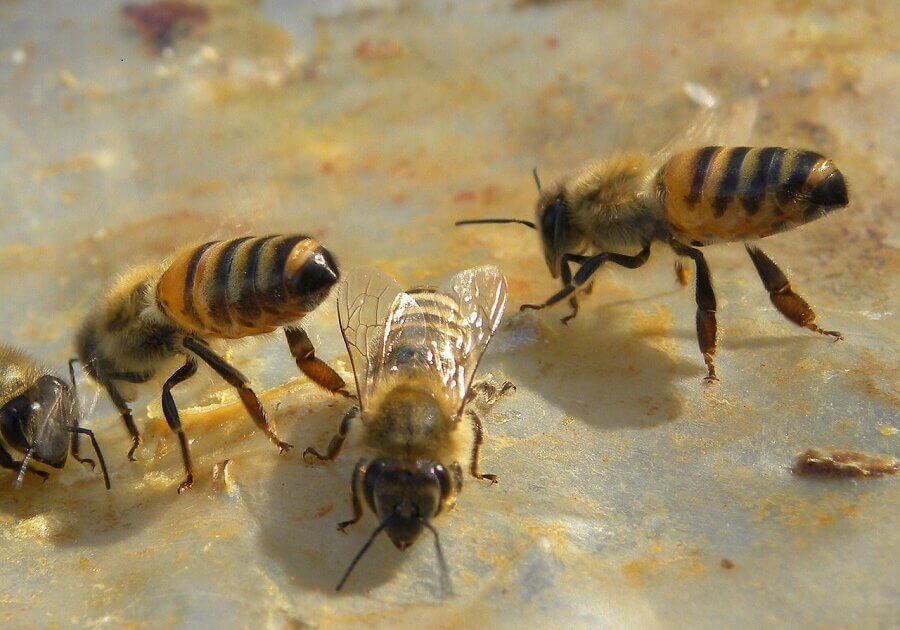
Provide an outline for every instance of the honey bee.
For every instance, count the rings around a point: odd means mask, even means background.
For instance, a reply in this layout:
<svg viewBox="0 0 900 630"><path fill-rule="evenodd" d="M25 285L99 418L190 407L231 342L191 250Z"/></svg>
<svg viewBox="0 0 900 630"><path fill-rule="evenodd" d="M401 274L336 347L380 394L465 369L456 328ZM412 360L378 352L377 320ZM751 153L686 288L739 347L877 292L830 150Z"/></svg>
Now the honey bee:
<svg viewBox="0 0 900 630"><path fill-rule="evenodd" d="M496 475L479 473L479 451L483 440L482 423L470 402L486 389L473 381L478 364L505 310L507 291L505 278L496 266L485 266L464 271L453 277L447 290L421 286L402 292L396 282L373 270L355 270L341 287L338 299L340 326L353 367L360 406L350 408L324 455L311 447L304 452L320 460L334 460L346 440L363 452L353 472L351 485L353 518L337 525L341 531L362 518L364 501L379 519L379 525L352 562L337 587L339 591L354 567L378 534L384 530L398 550L407 549L427 527L432 533L441 559L438 537L430 520L453 506L462 486L464 466L473 477L496 482ZM493 402L513 387L510 382L488 394Z"/></svg>
<svg viewBox="0 0 900 630"><path fill-rule="evenodd" d="M458 221L457 225L484 223L518 223L539 231L545 261L553 277L562 279L563 288L540 305L523 304L521 310L546 308L568 298L573 311L562 320L565 324L578 313L578 292L589 292L594 273L606 262L637 269L647 261L654 241L669 245L679 257L693 259L696 272L696 326L699 345L707 367L706 381L717 380L714 361L717 343L716 302L709 269L700 247L720 243L758 239L806 224L849 204L846 179L831 159L813 151L776 147L763 148L707 146L673 152L662 165L645 153L625 153L597 162L544 189L535 170L534 177L539 191L535 222L516 219L489 219ZM812 331L841 339L841 333L817 327L815 311L794 291L783 272L758 246L745 243L745 247L775 307L789 320ZM682 284L687 281L680 264L676 266ZM571 264L579 266L573 274Z"/></svg>
<svg viewBox="0 0 900 630"><path fill-rule="evenodd" d="M310 237L299 235L280 235L216 241L186 248L164 264L137 267L118 279L88 315L76 337L77 353L90 375L107 390L133 440L128 456L133 460L141 439L127 403L136 399L138 387L162 375L168 376L162 386L162 410L169 426L178 436L187 477L178 488L179 494L192 486L193 472L188 443L170 390L195 374L199 358L236 389L249 415L281 453L292 446L280 440L261 403L245 377L209 346L215 339L234 339L273 332L277 327L284 327L289 348L300 370L315 383L330 392L350 396L340 375L315 356L313 344L299 324L302 318L321 304L339 278L338 264L330 252Z"/></svg>
<svg viewBox="0 0 900 630"><path fill-rule="evenodd" d="M109 476L100 447L92 431L79 426L79 414L73 365L69 364L71 386L18 350L0 344L0 467L17 471L16 486L20 485L27 471L45 479L50 476L44 468L61 469L65 466L69 452L76 461L95 467L94 460L80 457L79 435L87 435L91 441L101 468L106 487L110 488ZM22 461L16 461L10 451L22 454Z"/></svg>

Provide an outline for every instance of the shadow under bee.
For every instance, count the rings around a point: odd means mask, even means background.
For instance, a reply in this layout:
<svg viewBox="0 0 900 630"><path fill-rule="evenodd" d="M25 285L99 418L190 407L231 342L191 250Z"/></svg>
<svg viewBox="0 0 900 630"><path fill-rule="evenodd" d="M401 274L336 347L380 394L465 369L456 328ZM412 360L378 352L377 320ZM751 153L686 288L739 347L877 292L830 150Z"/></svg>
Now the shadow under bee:
<svg viewBox="0 0 900 630"><path fill-rule="evenodd" d="M702 374L702 370L665 338L676 324L660 313L635 313L633 309L624 307L641 302L652 304L659 296L603 304L602 296L594 295L584 308L580 319L573 320L568 326L560 326L557 319L526 314L511 316L498 333L493 350L500 353L504 370L516 384L531 389L541 398L589 424L607 429L650 427L677 419L682 411L682 402L674 387L676 379ZM604 411L613 408L617 410L613 415Z"/></svg>
<svg viewBox="0 0 900 630"><path fill-rule="evenodd" d="M403 552L396 550L386 536L378 537L354 570L352 577L340 593L335 592L336 586L352 560L378 525L368 509L362 519L341 534L336 524L352 515L350 482L356 455L349 447L335 462L325 465L306 462L299 455L305 446L325 443L333 435L350 403L325 398L321 401L295 405L285 399L275 416L287 440L296 446L289 455L278 458L270 472L265 489L257 496L245 496L250 512L258 516L260 531L259 549L282 567L296 588L321 591L337 597L369 591L391 581L403 564L416 563L410 570L426 591L440 597L442 578L433 545L427 538ZM453 560L448 558L452 572Z"/></svg>

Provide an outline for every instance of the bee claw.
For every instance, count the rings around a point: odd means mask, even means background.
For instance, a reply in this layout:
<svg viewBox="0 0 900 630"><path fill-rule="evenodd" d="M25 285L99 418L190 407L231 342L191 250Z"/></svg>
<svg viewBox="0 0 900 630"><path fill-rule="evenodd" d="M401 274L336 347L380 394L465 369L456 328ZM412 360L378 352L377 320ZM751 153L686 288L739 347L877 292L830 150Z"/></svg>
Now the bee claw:
<svg viewBox="0 0 900 630"><path fill-rule="evenodd" d="M289 444L285 442L277 442L277 445L279 449L280 453L284 453L292 449L293 449L293 445Z"/></svg>
<svg viewBox="0 0 900 630"><path fill-rule="evenodd" d="M185 481L180 484L177 491L179 495L183 494L186 491L191 489L193 484L193 478L190 474Z"/></svg>

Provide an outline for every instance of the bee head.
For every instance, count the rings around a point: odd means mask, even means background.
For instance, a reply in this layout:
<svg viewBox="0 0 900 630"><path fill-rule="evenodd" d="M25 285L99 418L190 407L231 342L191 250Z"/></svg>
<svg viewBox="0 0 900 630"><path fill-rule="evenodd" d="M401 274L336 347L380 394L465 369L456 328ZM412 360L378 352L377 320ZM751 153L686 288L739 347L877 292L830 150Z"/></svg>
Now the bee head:
<svg viewBox="0 0 900 630"><path fill-rule="evenodd" d="M76 411L72 394L68 385L55 376L45 375L38 379L34 385L20 395L8 401L0 410L0 433L8 444L22 452L30 451L33 459L58 468L63 466L67 458L69 446L69 435L64 428L71 423L71 417Z"/></svg>
<svg viewBox="0 0 900 630"><path fill-rule="evenodd" d="M496 218L458 221L456 225L462 225L492 223L515 223L524 225L539 232L545 259L552 276L556 279L560 274L563 254L573 249L575 238L570 228L568 208L561 186L556 185L543 189L535 167L533 174L539 193L536 209L536 222L517 219Z"/></svg>
<svg viewBox="0 0 900 630"><path fill-rule="evenodd" d="M540 191L536 207L536 220L540 234L545 261L553 278L559 277L563 254L571 249L569 223L566 201L559 186L554 186Z"/></svg>
<svg viewBox="0 0 900 630"><path fill-rule="evenodd" d="M384 525L388 536L398 549L404 550L413 544L425 528L429 526L429 521L440 512L442 501L451 494L453 486L452 477L446 468L437 462L422 460L413 463L384 458L373 461L368 467L363 482L364 493L368 504Z"/></svg>

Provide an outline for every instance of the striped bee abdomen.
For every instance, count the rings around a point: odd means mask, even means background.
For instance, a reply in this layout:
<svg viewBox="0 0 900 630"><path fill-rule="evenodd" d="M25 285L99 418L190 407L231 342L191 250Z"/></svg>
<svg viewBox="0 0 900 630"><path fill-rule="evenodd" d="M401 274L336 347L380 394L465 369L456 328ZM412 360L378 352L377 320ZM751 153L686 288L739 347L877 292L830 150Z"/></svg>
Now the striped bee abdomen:
<svg viewBox="0 0 900 630"><path fill-rule="evenodd" d="M383 364L391 369L416 371L423 366L432 365L452 367L463 349L468 347L470 330L455 299L430 287L416 287L405 293L415 301L415 307L405 311L402 320L390 327L384 343L388 353ZM440 370L449 374L452 370Z"/></svg>
<svg viewBox="0 0 900 630"><path fill-rule="evenodd" d="M246 237L224 241L214 241L190 248L177 255L159 279L155 294L160 309L182 329L192 334L236 338L269 332L278 327L300 318L320 304L339 277L337 263L329 252L313 239L299 234L261 237Z"/></svg>
<svg viewBox="0 0 900 630"><path fill-rule="evenodd" d="M773 147L759 148L710 146L677 153L661 168L657 176L656 189L665 207L673 232L696 244L760 238L804 224L848 204L847 188L842 174L830 159L811 151Z"/></svg>

